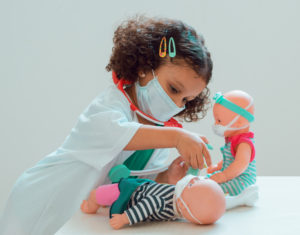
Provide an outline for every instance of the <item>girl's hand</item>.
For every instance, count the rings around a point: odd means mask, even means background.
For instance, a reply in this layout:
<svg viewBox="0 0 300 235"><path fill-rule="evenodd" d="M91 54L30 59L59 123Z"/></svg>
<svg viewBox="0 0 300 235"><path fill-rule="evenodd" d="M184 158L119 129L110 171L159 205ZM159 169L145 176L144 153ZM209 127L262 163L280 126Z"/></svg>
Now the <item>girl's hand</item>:
<svg viewBox="0 0 300 235"><path fill-rule="evenodd" d="M124 225L129 224L129 221L127 216L124 212L123 214L112 214L112 217L109 222L110 222L111 227L113 227L115 229L119 229L123 227Z"/></svg>
<svg viewBox="0 0 300 235"><path fill-rule="evenodd" d="M227 177L226 176L223 172L218 172L220 173L217 173L213 175L210 177L208 178L211 179L220 184L221 183L223 183L227 181Z"/></svg>
<svg viewBox="0 0 300 235"><path fill-rule="evenodd" d="M202 169L204 168L204 164L203 155L206 161L207 165L207 166L211 166L211 158L207 148L206 149L205 143L208 143L208 141L205 137L182 129L181 130L178 135L176 147L178 151L179 152L186 163L191 166L195 169Z"/></svg>
<svg viewBox="0 0 300 235"><path fill-rule="evenodd" d="M168 181L169 184L174 184L174 185L181 179L185 176L188 169L188 167L186 163L185 165L184 159L180 156L174 160L169 167L167 171Z"/></svg>

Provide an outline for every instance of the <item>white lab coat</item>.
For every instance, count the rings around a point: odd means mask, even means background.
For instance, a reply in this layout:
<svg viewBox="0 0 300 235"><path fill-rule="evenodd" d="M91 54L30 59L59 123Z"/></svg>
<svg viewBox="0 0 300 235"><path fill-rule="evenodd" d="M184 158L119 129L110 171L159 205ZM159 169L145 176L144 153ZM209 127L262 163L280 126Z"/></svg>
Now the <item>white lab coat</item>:
<svg viewBox="0 0 300 235"><path fill-rule="evenodd" d="M112 84L105 91L98 95L80 116L77 123L63 144L55 151L44 158L31 168L25 171L16 182L9 197L0 222L0 235L53 235L80 207L82 200L87 198L91 190L100 185L105 184L110 182L107 176L110 169L115 165L123 163L134 151L122 151L141 125L137 120L136 114L131 111L128 102L122 93ZM163 165L169 154L168 149L156 149L146 166L145 169L157 168ZM155 175L146 177L154 179Z"/></svg>

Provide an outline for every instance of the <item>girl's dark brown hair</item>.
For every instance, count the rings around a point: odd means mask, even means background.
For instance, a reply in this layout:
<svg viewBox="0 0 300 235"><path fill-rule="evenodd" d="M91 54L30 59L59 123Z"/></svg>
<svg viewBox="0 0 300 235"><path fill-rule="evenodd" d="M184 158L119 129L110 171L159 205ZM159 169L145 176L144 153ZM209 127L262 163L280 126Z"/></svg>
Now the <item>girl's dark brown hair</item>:
<svg viewBox="0 0 300 235"><path fill-rule="evenodd" d="M183 60L208 84L211 78L213 65L210 55L205 46L203 37L197 33L192 27L179 20L160 18L151 18L141 15L136 15L120 24L114 33L113 41L114 45L109 63L106 67L107 71L115 71L118 78L125 78L135 83L138 78L138 72L142 71L146 72L165 64L169 61L174 64L181 65ZM202 118L206 115L207 109L206 105L209 103L209 89L206 87L196 98L186 103L186 108L181 112L176 115L188 122L192 122ZM159 49L161 41L164 35L169 43L169 37L173 37L176 47L176 56L168 60L159 56ZM200 112L201 116L199 117Z"/></svg>

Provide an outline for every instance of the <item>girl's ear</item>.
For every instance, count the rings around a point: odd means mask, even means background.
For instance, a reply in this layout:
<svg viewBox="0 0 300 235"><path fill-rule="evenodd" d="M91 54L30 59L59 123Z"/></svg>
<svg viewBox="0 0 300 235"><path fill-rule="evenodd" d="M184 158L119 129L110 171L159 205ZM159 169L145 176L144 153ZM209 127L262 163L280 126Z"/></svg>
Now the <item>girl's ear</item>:
<svg viewBox="0 0 300 235"><path fill-rule="evenodd" d="M138 71L138 76L144 78L146 75L145 71L141 70Z"/></svg>

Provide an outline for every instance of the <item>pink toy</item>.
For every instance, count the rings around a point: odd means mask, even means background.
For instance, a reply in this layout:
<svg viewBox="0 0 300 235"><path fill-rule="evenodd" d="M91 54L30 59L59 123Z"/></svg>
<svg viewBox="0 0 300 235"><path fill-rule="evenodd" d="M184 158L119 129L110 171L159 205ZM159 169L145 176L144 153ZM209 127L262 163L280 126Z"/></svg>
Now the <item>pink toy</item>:
<svg viewBox="0 0 300 235"><path fill-rule="evenodd" d="M220 184L224 192L230 195L239 195L245 188L256 183L256 167L254 141L253 142L254 133L249 131L250 126L250 122L254 121L253 112L254 114L253 98L245 92L236 90L225 93L224 95L218 92L214 98L216 102L213 107L213 113L215 121L213 128L214 132L218 135L225 137L225 144L221 149L223 156L223 161L219 162L216 166L211 166L207 169L208 177Z"/></svg>
<svg viewBox="0 0 300 235"><path fill-rule="evenodd" d="M144 221L162 221L173 220L177 218L184 218L193 223L200 224L210 224L215 222L222 216L225 211L225 196L220 186L212 180L189 175L178 181L176 185L155 183L155 181L144 179L135 179L133 178L121 179L118 184L103 185L92 191L88 199L82 202L81 209L84 213L96 213L100 206L111 206L110 211L110 225L115 229L119 229L128 224L130 225Z"/></svg>

